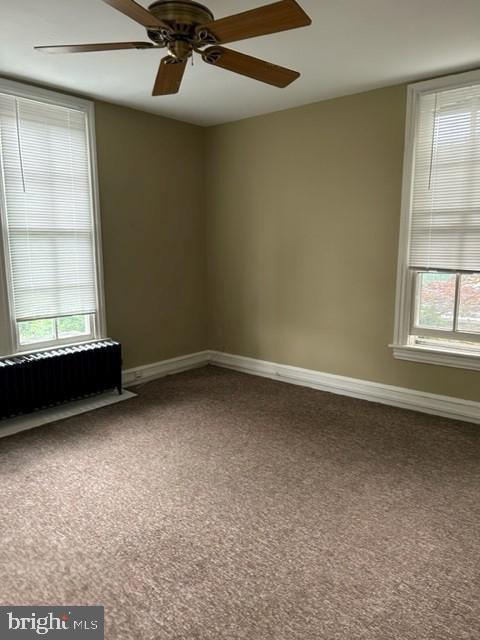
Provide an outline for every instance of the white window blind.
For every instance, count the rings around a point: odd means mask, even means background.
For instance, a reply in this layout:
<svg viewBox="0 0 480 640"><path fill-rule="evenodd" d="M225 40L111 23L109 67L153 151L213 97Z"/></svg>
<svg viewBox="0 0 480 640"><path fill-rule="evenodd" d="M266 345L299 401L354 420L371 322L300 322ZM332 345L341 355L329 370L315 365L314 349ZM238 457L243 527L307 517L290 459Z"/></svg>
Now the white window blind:
<svg viewBox="0 0 480 640"><path fill-rule="evenodd" d="M95 259L95 232L89 152L88 126L86 113L81 110L0 93L0 148L3 184L8 259L15 317L17 321L97 313L97 283Z"/></svg>
<svg viewBox="0 0 480 640"><path fill-rule="evenodd" d="M414 158L413 188L411 208L409 263L411 268L480 271L480 84L424 94L418 97L416 117L416 138Z"/></svg>

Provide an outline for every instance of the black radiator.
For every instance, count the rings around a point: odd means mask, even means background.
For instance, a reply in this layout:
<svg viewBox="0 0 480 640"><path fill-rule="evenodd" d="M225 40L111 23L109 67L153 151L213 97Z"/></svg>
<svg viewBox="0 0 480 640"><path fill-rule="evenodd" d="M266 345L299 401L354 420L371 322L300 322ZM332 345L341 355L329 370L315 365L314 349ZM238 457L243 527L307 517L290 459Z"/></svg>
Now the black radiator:
<svg viewBox="0 0 480 640"><path fill-rule="evenodd" d="M27 413L103 392L115 388L122 393L121 367L122 363L121 344L111 340L104 340L83 345L54 349L38 353L7 358L0 360L0 419Z"/></svg>

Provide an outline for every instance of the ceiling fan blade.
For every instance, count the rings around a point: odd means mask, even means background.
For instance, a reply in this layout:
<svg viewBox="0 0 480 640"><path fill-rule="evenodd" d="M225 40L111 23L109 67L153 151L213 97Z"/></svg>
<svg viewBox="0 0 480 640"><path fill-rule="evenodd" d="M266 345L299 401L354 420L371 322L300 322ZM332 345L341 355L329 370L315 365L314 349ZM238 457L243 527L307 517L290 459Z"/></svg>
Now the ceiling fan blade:
<svg viewBox="0 0 480 640"><path fill-rule="evenodd" d="M212 46L203 51L202 57L205 62L277 87L283 88L289 85L301 75L300 73L226 48L217 46Z"/></svg>
<svg viewBox="0 0 480 640"><path fill-rule="evenodd" d="M178 62L174 57L167 56L162 59L155 83L152 95L155 96L176 94L179 90L187 64L187 59Z"/></svg>
<svg viewBox="0 0 480 640"><path fill-rule="evenodd" d="M68 45L46 46L38 46L34 48L37 50L49 53L75 53L90 52L115 50L132 49L144 49L155 48L154 44L143 42L124 42L120 43L106 43L90 44Z"/></svg>
<svg viewBox="0 0 480 640"><path fill-rule="evenodd" d="M130 18L148 28L163 28L170 31L170 27L165 23L160 20L149 11L133 0L102 0Z"/></svg>
<svg viewBox="0 0 480 640"><path fill-rule="evenodd" d="M312 22L310 18L295 0L281 0L281 1L210 22L196 28L198 33L206 30L214 36L220 44L238 41L244 39L275 33L300 27L308 26Z"/></svg>

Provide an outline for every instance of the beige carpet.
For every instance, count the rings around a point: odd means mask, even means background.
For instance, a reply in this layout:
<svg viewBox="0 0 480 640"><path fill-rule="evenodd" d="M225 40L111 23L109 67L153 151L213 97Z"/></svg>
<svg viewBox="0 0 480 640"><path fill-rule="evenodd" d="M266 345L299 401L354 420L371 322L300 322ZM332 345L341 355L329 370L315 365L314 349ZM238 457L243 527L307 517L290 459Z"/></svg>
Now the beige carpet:
<svg viewBox="0 0 480 640"><path fill-rule="evenodd" d="M104 604L108 640L478 640L480 636L480 428L208 367L139 387L140 397L52 425L0 440L0 604Z"/></svg>

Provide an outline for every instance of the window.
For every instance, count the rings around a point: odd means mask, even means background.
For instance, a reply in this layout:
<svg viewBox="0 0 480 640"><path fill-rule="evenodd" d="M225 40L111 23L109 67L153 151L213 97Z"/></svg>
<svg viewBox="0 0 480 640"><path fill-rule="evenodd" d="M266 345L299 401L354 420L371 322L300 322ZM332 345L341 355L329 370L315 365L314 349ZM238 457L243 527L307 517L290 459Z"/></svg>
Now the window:
<svg viewBox="0 0 480 640"><path fill-rule="evenodd" d="M77 343L104 337L103 305L94 139L93 105L89 102L27 87L18 83L0 80L0 189L2 246L0 272L0 298L4 303L0 312L0 352L4 355L30 351L53 346Z"/></svg>
<svg viewBox="0 0 480 640"><path fill-rule="evenodd" d="M476 369L480 369L480 72L470 72L446 78L411 85L409 93L399 265L394 353L397 358Z"/></svg>

